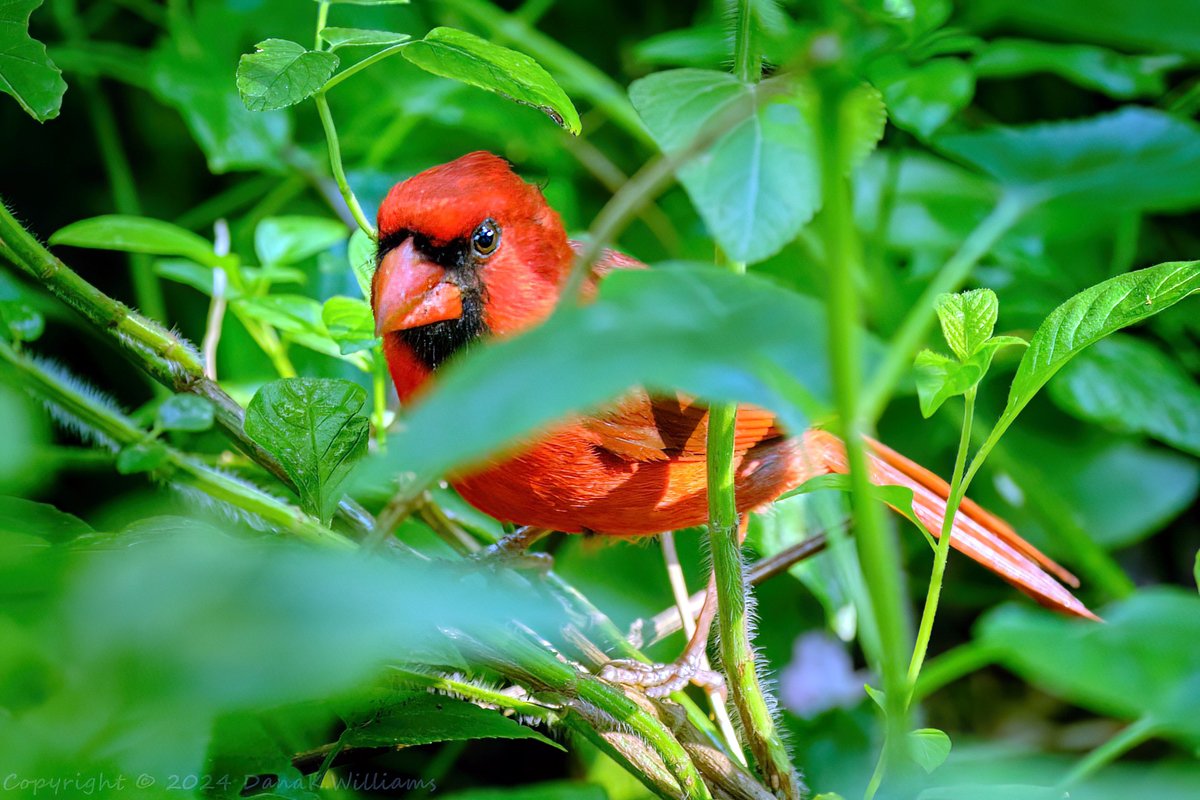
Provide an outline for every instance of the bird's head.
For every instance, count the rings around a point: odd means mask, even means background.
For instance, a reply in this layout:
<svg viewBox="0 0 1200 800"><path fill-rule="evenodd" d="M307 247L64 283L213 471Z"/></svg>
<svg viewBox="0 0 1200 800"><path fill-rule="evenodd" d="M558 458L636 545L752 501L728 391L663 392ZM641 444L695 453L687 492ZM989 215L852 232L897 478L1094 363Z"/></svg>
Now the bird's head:
<svg viewBox="0 0 1200 800"><path fill-rule="evenodd" d="M461 348L487 335L507 336L541 322L554 310L573 255L561 221L537 187L524 182L504 159L485 152L474 152L416 175L392 187L378 214L379 246L372 288L372 304L378 336L401 338L430 370Z"/></svg>

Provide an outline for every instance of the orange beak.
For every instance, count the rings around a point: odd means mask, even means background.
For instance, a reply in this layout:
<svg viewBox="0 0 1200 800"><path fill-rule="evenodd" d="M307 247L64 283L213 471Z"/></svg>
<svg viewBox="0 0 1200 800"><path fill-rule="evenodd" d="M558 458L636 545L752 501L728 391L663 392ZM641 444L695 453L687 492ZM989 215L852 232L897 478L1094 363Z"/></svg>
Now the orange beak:
<svg viewBox="0 0 1200 800"><path fill-rule="evenodd" d="M376 322L376 335L416 328L436 322L460 318L462 314L461 293L459 288L449 280L445 270L416 251L410 237L385 255L373 279L372 303Z"/></svg>

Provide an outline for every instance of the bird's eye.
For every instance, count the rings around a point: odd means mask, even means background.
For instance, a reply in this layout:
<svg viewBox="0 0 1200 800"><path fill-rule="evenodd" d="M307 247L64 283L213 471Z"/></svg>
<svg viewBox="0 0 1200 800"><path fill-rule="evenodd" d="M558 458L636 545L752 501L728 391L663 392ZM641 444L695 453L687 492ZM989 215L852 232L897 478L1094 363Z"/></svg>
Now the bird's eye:
<svg viewBox="0 0 1200 800"><path fill-rule="evenodd" d="M472 235L472 248L478 256L487 256L494 252L499 245L501 232L499 227L492 219L487 219L478 225Z"/></svg>

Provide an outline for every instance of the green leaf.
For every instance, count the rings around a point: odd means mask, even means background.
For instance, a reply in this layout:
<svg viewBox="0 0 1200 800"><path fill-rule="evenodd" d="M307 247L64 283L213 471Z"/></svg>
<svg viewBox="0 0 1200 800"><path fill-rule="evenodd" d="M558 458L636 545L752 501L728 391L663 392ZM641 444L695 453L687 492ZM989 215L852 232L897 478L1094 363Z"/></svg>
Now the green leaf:
<svg viewBox="0 0 1200 800"><path fill-rule="evenodd" d="M214 406L209 399L192 394L176 394L166 400L159 406L156 416L156 424L164 430L195 432L205 431L212 427L214 420Z"/></svg>
<svg viewBox="0 0 1200 800"><path fill-rule="evenodd" d="M305 378L292 378L265 384L254 396L247 408L245 430L258 444L276 456L297 487L302 507L328 524L342 495L339 489L355 463L366 454L369 421L360 412L366 400L366 394L359 386L344 380Z"/></svg>
<svg viewBox="0 0 1200 800"><path fill-rule="evenodd" d="M1200 649L1194 646L1200 639L1200 596L1172 587L1144 587L1124 601L1109 606L1103 613L1106 625L1077 621L1026 606L1004 606L985 615L976 628L976 639L1006 667L1041 688L1097 712L1127 719L1153 717L1162 731L1193 747L1200 743Z"/></svg>
<svg viewBox="0 0 1200 800"><path fill-rule="evenodd" d="M364 725L347 729L341 736L340 744L350 747L389 747L422 745L436 742L481 739L531 739L542 742L560 750L564 748L533 729L526 727L494 710L485 709L468 702L444 696L423 692L415 693L386 709L384 713Z"/></svg>
<svg viewBox="0 0 1200 800"><path fill-rule="evenodd" d="M294 42L273 38L257 43L256 52L241 56L237 70L237 87L246 108L252 111L276 110L297 104L319 91L334 73L339 63L338 57L330 52L309 50Z"/></svg>
<svg viewBox="0 0 1200 800"><path fill-rule="evenodd" d="M1190 178L1200 170L1200 126L1167 113L1149 108L1127 107L1115 112L1078 121L1043 123L1019 128L998 126L975 133L938 137L934 143L939 149L977 167L1034 202L1069 202L1086 208L1103 217L1135 210L1173 210L1200 204L1200 184Z"/></svg>
<svg viewBox="0 0 1200 800"><path fill-rule="evenodd" d="M1200 387L1177 363L1152 344L1130 336L1114 335L1083 352L1051 381L1048 388L1051 397L1061 408L1080 418L1120 432L1146 434L1200 457Z"/></svg>
<svg viewBox="0 0 1200 800"><path fill-rule="evenodd" d="M117 472L124 475L146 472L156 469L166 461L169 454L167 448L162 443L155 440L150 440L129 445L123 448L118 452L115 464Z"/></svg>
<svg viewBox="0 0 1200 800"><path fill-rule="evenodd" d="M376 337L374 320L371 308L365 300L339 296L328 298L322 309L322 321L329 335L338 345L343 356L372 348L380 342Z"/></svg>
<svg viewBox="0 0 1200 800"><path fill-rule="evenodd" d="M62 245L169 256L180 256L210 267L225 265L232 257L219 257L214 253L212 244L196 234L166 221L144 217L124 215L105 215L79 221L65 226L50 236L49 242L53 245Z"/></svg>
<svg viewBox="0 0 1200 800"><path fill-rule="evenodd" d="M1115 331L1148 318L1171 306L1200 289L1200 261L1167 263L1115 277L1082 291L1055 309L1035 332L1014 377L1005 409L988 441L996 440L1047 381L1083 349Z"/></svg>
<svg viewBox="0 0 1200 800"><path fill-rule="evenodd" d="M333 27L326 27L321 32L321 38L335 50L341 47L356 46L373 46L397 44L412 38L407 34L379 30Z"/></svg>
<svg viewBox="0 0 1200 800"><path fill-rule="evenodd" d="M322 308L319 302L307 296L294 294L275 294L262 297L241 298L233 303L236 309L288 333L328 336L321 321Z"/></svg>
<svg viewBox="0 0 1200 800"><path fill-rule="evenodd" d="M934 134L970 103L974 92L974 74L970 66L956 58L938 58L915 66L908 64L900 55L871 67L870 74L873 84L881 91L891 120L899 127L926 138Z"/></svg>
<svg viewBox="0 0 1200 800"><path fill-rule="evenodd" d="M923 728L907 732L907 740L910 756L927 774L932 772L944 763L950 754L952 745L949 736L941 730L932 728Z"/></svg>
<svg viewBox="0 0 1200 800"><path fill-rule="evenodd" d="M387 5L408 4L412 0L327 0L334 4L346 4L370 6L375 5ZM322 0L314 0L317 2L322 2Z"/></svg>
<svg viewBox="0 0 1200 800"><path fill-rule="evenodd" d="M977 54L972 63L977 76L1013 78L1038 73L1050 73L1118 99L1160 96L1166 92L1166 73L1183 65L1186 60L1177 55L1156 55L1146 56L1128 55L1104 48L1089 45L1056 43L1017 39L998 39L990 42Z"/></svg>
<svg viewBox="0 0 1200 800"><path fill-rule="evenodd" d="M37 502L18 497L0 496L0 532L28 534L53 542L67 541L92 532L92 527L76 516L60 510L51 505Z"/></svg>
<svg viewBox="0 0 1200 800"><path fill-rule="evenodd" d="M32 307L18 300L2 300L0 304L0 324L4 325L13 341L30 342L37 340L44 331L45 324L43 316Z"/></svg>
<svg viewBox="0 0 1200 800"><path fill-rule="evenodd" d="M793 239L821 205L819 158L815 140L815 101L810 87L792 85L779 79L749 85L724 72L690 69L654 73L631 84L629 97L661 150L670 155L687 147L698 132L735 108L743 108L747 118L715 142L704 157L692 160L679 171L679 177L713 237L732 260L753 263L772 256ZM882 133L885 117L877 91L863 86L848 96L844 110L853 158L847 172L870 152ZM762 91L772 97L752 115Z"/></svg>
<svg viewBox="0 0 1200 800"><path fill-rule="evenodd" d="M991 289L978 289L954 294L942 294L934 302L944 336L952 351L961 361L965 361L975 354L986 341L991 338L998 315L998 299Z"/></svg>
<svg viewBox="0 0 1200 800"><path fill-rule="evenodd" d="M366 233L357 227L350 237L347 250L348 261L364 298L370 301L372 280L375 271L376 245Z"/></svg>
<svg viewBox="0 0 1200 800"><path fill-rule="evenodd" d="M447 27L432 29L424 38L404 47L401 54L409 61L427 72L493 92L546 113L555 123L577 136L581 131L581 123L577 112L570 99L549 74L530 56L492 43L473 34Z"/></svg>
<svg viewBox="0 0 1200 800"><path fill-rule="evenodd" d="M1013 345L1026 346L1026 342L1018 337L1002 336L988 339L970 358L962 362L929 350L924 350L916 356L914 373L921 411L925 418L931 417L946 400L965 393L980 382L989 369L995 353L1004 346Z"/></svg>
<svg viewBox="0 0 1200 800"><path fill-rule="evenodd" d="M917 518L913 510L914 496L912 490L906 487L893 485L871 485L871 494L877 499L883 502L917 526L920 531L927 533L924 527ZM848 474L827 474L814 477L799 486L780 495L776 500L781 500L791 497L823 490L831 490L847 493L853 491Z"/></svg>
<svg viewBox="0 0 1200 800"><path fill-rule="evenodd" d="M61 76L61 71L47 55L45 46L28 35L29 22L32 12L41 5L42 0L0 0L0 90L12 96L29 115L41 123L57 117L67 85Z"/></svg>
<svg viewBox="0 0 1200 800"><path fill-rule="evenodd" d="M1200 55L1200 26L1195 24L1196 9L1193 0L1148 0L1142 3L1129 3L1122 0L1038 0L1034 2L1012 2L1008 0L982 0L972 11L990 18L992 24L1002 21L1021 30L1049 38L1065 38L1069 41L1087 41L1115 46L1127 50L1149 50L1159 52L1181 52L1195 57Z"/></svg>
<svg viewBox="0 0 1200 800"><path fill-rule="evenodd" d="M328 249L344 241L347 236L347 227L339 221L324 217L304 216L286 216L263 219L255 228L254 242L257 256L261 264L272 266L294 264Z"/></svg>

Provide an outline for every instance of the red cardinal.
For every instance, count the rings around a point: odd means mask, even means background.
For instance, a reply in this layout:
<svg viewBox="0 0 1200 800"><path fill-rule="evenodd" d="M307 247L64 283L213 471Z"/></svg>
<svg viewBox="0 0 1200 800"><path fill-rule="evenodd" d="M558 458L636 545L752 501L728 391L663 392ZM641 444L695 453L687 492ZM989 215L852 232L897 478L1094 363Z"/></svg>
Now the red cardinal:
<svg viewBox="0 0 1200 800"><path fill-rule="evenodd" d="M378 266L373 280L372 301L377 329L400 399L407 404L429 388L440 365L458 350L483 338L512 336L545 320L557 305L578 245L569 241L559 217L536 187L522 181L503 158L477 151L421 173L393 187L380 208ZM473 506L502 521L571 533L585 531L614 535L644 535L704 524L707 520L706 467L707 408L688 396L652 396L637 390L605 410L558 424L519 452L452 479L456 489ZM739 512L755 511L815 475L848 471L842 442L832 434L815 429L790 437L770 412L744 404L738 408L735 442L736 498ZM1078 580L1018 536L1009 525L964 499L953 528L952 545L1046 605L1081 617L1095 617L1045 570L1075 587ZM949 486L938 477L884 446L870 440L872 482L912 488L916 515L934 536L940 533ZM611 270L645 266L610 250L593 270L585 295ZM679 670L648 679L662 692L679 687ZM687 651L694 663L704 640ZM712 615L709 601L698 628Z"/></svg>

